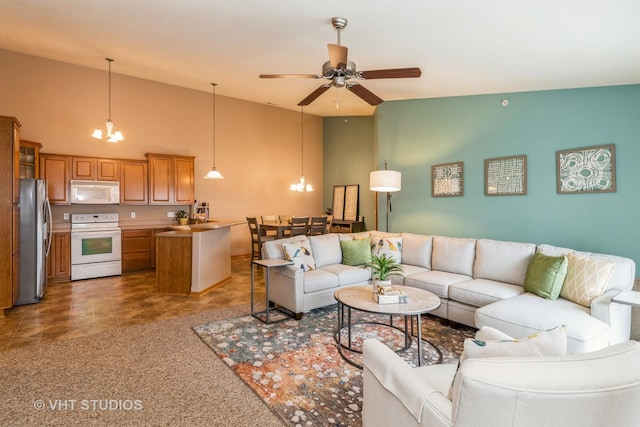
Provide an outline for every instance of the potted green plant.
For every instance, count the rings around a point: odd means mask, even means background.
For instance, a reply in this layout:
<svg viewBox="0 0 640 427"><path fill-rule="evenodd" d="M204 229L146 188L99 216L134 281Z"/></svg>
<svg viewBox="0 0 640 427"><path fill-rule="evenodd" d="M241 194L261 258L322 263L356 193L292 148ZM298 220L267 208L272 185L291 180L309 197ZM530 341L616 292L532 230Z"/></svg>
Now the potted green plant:
<svg viewBox="0 0 640 427"><path fill-rule="evenodd" d="M390 276L395 275L399 275L403 272L403 268L395 258L389 257L385 254L378 256L373 254L369 263L362 267L371 269L374 290L377 290L377 285L388 285L391 283Z"/></svg>
<svg viewBox="0 0 640 427"><path fill-rule="evenodd" d="M181 225L186 225L188 222L188 213L184 210L180 210L176 212L176 217Z"/></svg>

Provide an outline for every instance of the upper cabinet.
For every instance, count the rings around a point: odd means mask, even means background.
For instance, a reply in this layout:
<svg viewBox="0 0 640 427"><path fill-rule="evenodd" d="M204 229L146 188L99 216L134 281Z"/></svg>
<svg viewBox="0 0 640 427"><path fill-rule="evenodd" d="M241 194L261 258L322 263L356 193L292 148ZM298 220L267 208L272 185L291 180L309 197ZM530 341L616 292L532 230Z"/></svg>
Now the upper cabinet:
<svg viewBox="0 0 640 427"><path fill-rule="evenodd" d="M20 178L39 178L39 154L42 144L36 142L21 140L20 143L19 167Z"/></svg>
<svg viewBox="0 0 640 427"><path fill-rule="evenodd" d="M174 204L183 205L194 204L194 157L190 156L179 156L151 153L147 153L146 156L148 161L149 173L149 205L170 205Z"/></svg>
<svg viewBox="0 0 640 427"><path fill-rule="evenodd" d="M72 159L72 180L88 180L111 181L118 181L120 178L119 173L120 161L115 159L80 157L74 156Z"/></svg>
<svg viewBox="0 0 640 427"><path fill-rule="evenodd" d="M132 205L148 205L148 165L147 161L135 160L121 160L120 165L120 203Z"/></svg>
<svg viewBox="0 0 640 427"><path fill-rule="evenodd" d="M72 158L69 156L45 153L41 153L40 158L40 178L47 180L48 197L51 204L57 204L61 205L70 204L69 193L69 184L72 174Z"/></svg>

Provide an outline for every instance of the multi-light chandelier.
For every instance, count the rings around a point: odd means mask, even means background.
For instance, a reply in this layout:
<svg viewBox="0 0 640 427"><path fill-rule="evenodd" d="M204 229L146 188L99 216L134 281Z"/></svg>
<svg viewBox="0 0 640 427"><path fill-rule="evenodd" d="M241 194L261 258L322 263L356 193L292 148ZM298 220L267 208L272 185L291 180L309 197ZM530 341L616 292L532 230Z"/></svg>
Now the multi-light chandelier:
<svg viewBox="0 0 640 427"><path fill-rule="evenodd" d="M111 64L114 60L110 58L105 58L108 62L109 66L108 107L108 118L104 127L100 127L96 128L92 134L92 137L98 139L105 139L109 142L114 143L124 140L122 132L117 129L113 123L111 119Z"/></svg>

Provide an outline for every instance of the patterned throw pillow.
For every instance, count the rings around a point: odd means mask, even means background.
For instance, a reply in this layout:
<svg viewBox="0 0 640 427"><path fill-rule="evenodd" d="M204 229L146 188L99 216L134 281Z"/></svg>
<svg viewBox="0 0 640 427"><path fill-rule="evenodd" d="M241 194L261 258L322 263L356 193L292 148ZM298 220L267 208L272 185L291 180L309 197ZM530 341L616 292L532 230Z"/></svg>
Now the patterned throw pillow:
<svg viewBox="0 0 640 427"><path fill-rule="evenodd" d="M372 238L371 245L371 251L372 255L381 256L382 254L386 254L387 258L391 258L395 259L399 263L401 263L402 245L402 237L389 237L377 236L374 238Z"/></svg>
<svg viewBox="0 0 640 427"><path fill-rule="evenodd" d="M566 326L562 325L547 331L540 332L519 340L482 341L477 339L467 338L464 342L464 349L460 359L460 363L467 359L474 358L497 357L503 357L548 356L565 356L567 353L567 341Z"/></svg>
<svg viewBox="0 0 640 427"><path fill-rule="evenodd" d="M316 266L309 241L305 239L301 241L293 243L283 243L283 248L285 259L293 262L295 266L300 267L304 272L315 270Z"/></svg>
<svg viewBox="0 0 640 427"><path fill-rule="evenodd" d="M566 277L560 295L562 297L584 306L589 307L592 300L604 292L612 273L614 266L613 262L582 257L570 253L567 254L568 264Z"/></svg>

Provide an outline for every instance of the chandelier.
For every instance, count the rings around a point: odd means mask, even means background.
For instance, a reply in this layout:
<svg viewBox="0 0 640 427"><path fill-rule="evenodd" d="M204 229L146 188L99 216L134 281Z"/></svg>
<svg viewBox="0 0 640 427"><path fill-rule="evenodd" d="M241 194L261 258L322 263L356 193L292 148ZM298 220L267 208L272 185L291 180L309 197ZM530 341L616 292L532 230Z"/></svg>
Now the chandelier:
<svg viewBox="0 0 640 427"><path fill-rule="evenodd" d="M109 76L108 99L108 118L104 127L100 127L96 128L92 134L92 137L98 139L107 139L107 142L115 143L124 140L122 132L117 129L114 125L111 119L111 64L114 60L110 58L105 58L109 64Z"/></svg>

